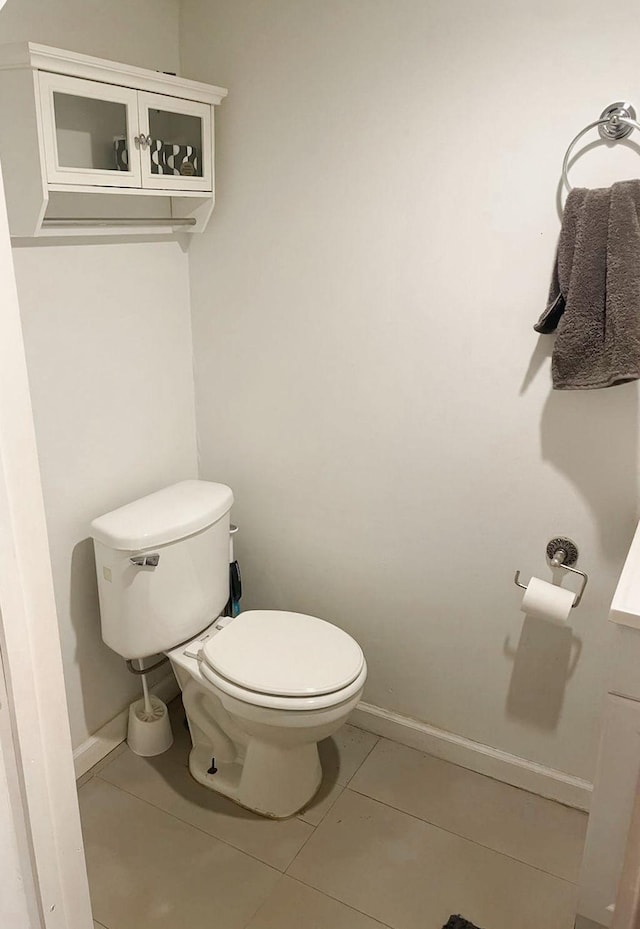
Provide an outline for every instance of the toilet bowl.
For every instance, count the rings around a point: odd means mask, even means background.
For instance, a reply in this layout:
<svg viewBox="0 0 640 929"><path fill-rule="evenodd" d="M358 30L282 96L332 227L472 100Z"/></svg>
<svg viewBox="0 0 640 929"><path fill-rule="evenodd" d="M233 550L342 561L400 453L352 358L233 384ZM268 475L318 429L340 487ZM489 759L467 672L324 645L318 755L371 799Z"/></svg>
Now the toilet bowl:
<svg viewBox="0 0 640 929"><path fill-rule="evenodd" d="M230 621L224 617L191 641L167 652L180 685L193 745L188 762L194 779L253 811L272 818L285 818L301 810L317 791L322 778L317 743L335 732L346 720L361 697L367 673L366 662L359 646L347 633L316 617L282 611L249 611Z"/></svg>
<svg viewBox="0 0 640 929"><path fill-rule="evenodd" d="M253 811L278 819L292 815L310 801L322 780L317 743L338 730L361 697L368 669L360 647L344 630L316 617L281 611L247 611L233 618L222 615L229 600L230 520L233 492L226 485L189 479L163 489L92 520L103 641L128 661L162 653L168 655L180 686L192 740L189 767L194 779Z"/></svg>

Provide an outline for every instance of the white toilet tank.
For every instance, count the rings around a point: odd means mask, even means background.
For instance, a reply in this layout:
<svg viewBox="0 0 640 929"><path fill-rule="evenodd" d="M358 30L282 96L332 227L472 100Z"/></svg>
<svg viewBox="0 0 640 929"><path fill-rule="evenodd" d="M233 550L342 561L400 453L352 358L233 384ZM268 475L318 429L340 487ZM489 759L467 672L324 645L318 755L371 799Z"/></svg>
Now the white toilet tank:
<svg viewBox="0 0 640 929"><path fill-rule="evenodd" d="M139 658L163 652L193 637L220 615L229 597L229 545L230 511L233 501L232 491L227 485L189 479L142 498L95 519L90 526L94 543L103 641L126 659Z"/></svg>

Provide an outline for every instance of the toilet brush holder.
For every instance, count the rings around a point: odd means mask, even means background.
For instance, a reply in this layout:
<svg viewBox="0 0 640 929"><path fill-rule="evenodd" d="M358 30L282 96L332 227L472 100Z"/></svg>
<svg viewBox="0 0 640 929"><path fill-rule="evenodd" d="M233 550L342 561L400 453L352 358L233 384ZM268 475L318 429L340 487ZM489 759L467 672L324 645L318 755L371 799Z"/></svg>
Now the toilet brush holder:
<svg viewBox="0 0 640 929"><path fill-rule="evenodd" d="M133 753L144 757L151 757L165 752L173 743L173 735L167 707L164 702L154 695L150 695L148 704L144 698L130 704L127 742Z"/></svg>

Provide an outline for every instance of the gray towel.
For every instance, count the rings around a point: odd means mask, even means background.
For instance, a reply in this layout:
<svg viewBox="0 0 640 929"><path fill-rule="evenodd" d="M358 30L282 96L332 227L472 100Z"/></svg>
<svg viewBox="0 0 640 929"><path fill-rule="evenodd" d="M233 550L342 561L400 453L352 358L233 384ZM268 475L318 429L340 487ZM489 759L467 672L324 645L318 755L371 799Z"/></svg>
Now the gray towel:
<svg viewBox="0 0 640 929"><path fill-rule="evenodd" d="M612 188L590 190L582 188L572 190L567 198L547 308L534 327L537 332L548 333L557 329L552 361L553 389L589 389L609 387L640 378L640 179L615 183Z"/></svg>

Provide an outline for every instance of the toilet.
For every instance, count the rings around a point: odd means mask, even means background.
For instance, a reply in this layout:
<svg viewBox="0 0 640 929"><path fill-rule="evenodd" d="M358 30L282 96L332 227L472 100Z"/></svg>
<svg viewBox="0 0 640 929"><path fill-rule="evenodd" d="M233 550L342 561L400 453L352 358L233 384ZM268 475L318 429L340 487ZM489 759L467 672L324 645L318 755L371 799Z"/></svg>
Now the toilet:
<svg viewBox="0 0 640 929"><path fill-rule="evenodd" d="M190 774L201 784L266 817L288 818L308 804L320 785L322 775L317 744L340 728L361 698L367 674L366 660L358 643L344 631L320 618L292 612L267 610L246 611L233 618L221 615L229 599L229 536L233 493L227 485L191 479L172 485L95 519L92 523L103 640L124 659L138 659L163 653L168 656L180 687L192 741L189 762Z"/></svg>

